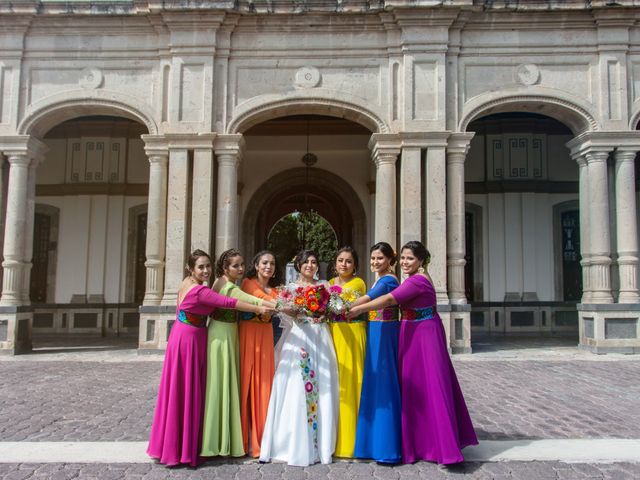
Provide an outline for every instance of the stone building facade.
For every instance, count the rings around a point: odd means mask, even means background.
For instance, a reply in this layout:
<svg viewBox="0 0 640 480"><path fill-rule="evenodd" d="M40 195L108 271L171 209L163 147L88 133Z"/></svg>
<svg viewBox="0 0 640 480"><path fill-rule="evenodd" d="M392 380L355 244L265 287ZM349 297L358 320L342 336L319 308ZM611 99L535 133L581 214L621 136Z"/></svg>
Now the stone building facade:
<svg viewBox="0 0 640 480"><path fill-rule="evenodd" d="M515 2L466 0L306 1L15 0L0 3L0 114L2 293L0 300L0 350L11 353L29 350L33 331L112 334L138 330L140 350L163 350L175 313L176 291L182 278L186 255L194 247L217 253L238 245L248 256L266 244L266 234L281 216L299 208L301 192L333 226L340 243L352 243L365 259L370 245L383 239L397 248L409 239L422 239L434 255L430 267L452 352L469 352L473 333L573 334L580 345L595 352L640 352L636 155L640 147L640 11L631 1ZM311 150L319 161L308 168L299 159Z"/></svg>

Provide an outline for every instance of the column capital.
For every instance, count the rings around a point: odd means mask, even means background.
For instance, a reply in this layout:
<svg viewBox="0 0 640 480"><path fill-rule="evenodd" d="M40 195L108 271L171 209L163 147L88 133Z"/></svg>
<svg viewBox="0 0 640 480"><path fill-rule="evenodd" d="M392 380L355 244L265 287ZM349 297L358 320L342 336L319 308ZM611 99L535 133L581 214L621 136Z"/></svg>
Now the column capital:
<svg viewBox="0 0 640 480"><path fill-rule="evenodd" d="M401 152L401 140L399 135L395 134L373 134L370 139L368 145L371 151L372 158L377 167L383 164L394 164L397 160L398 156Z"/></svg>
<svg viewBox="0 0 640 480"><path fill-rule="evenodd" d="M591 164L604 162L605 164L612 150L612 149L608 150L591 150L586 152L585 155L587 164Z"/></svg>
<svg viewBox="0 0 640 480"><path fill-rule="evenodd" d="M150 165L160 165L161 167L165 167L168 163L168 152L164 153L154 153L150 155L148 155L148 158Z"/></svg>
<svg viewBox="0 0 640 480"><path fill-rule="evenodd" d="M615 157L616 163L634 162L637 154L640 148L626 148L622 147L615 150Z"/></svg>
<svg viewBox="0 0 640 480"><path fill-rule="evenodd" d="M466 158L470 145L471 141L475 134L475 132L459 132L451 135L448 140L447 149L447 154L451 154L455 155L458 154L462 155Z"/></svg>
<svg viewBox="0 0 640 480"><path fill-rule="evenodd" d="M216 155L235 155L241 158L242 151L244 150L245 144L244 136L241 134L225 134L216 136L213 146Z"/></svg>
<svg viewBox="0 0 640 480"><path fill-rule="evenodd" d="M167 138L163 135L141 135L141 138L144 143L144 148L146 155L150 158L153 156L164 156L168 157L168 142Z"/></svg>
<svg viewBox="0 0 640 480"><path fill-rule="evenodd" d="M28 135L20 135L18 136L14 136L0 137L0 150L6 157L26 157L27 163L29 163L36 158L38 163L44 156L48 150L48 147L40 140L35 137Z"/></svg>

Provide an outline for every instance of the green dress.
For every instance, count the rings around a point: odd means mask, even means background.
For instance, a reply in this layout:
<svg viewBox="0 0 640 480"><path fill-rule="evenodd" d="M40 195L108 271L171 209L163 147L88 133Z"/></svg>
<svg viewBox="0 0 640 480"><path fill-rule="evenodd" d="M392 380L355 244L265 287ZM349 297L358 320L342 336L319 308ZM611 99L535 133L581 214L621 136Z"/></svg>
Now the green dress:
<svg viewBox="0 0 640 480"><path fill-rule="evenodd" d="M241 425L239 391L240 387L239 366L239 350L237 312L233 310L217 309L208 328L206 398L202 431L203 431L201 456L245 456ZM262 305L262 300L244 292L232 282L227 282L218 293L256 305Z"/></svg>

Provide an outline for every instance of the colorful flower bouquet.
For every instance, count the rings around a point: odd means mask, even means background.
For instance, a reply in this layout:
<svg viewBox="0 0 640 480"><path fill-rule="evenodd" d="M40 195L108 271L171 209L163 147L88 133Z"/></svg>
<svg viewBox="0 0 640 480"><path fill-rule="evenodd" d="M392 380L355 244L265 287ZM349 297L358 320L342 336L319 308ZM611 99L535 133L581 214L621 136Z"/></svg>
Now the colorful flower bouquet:
<svg viewBox="0 0 640 480"><path fill-rule="evenodd" d="M339 316L343 318L357 297L351 290L344 290L339 286L327 286L323 284L304 286L292 284L278 288L277 309L293 311L296 319L302 322L317 323L327 322Z"/></svg>

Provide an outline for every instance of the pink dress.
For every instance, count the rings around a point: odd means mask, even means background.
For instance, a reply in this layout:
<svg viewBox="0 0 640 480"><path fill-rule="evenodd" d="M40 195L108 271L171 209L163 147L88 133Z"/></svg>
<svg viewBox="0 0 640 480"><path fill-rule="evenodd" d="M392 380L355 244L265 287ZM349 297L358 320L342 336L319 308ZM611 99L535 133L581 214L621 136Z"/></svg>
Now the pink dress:
<svg viewBox="0 0 640 480"><path fill-rule="evenodd" d="M396 289L390 293L401 306L401 320L398 355L398 365L400 378L402 438L402 463L412 463L418 460L424 460L445 464L457 463L464 460L461 449L478 443L468 411L447 349L444 329L436 307L437 303L434 287L426 277L417 274L408 278Z"/></svg>
<svg viewBox="0 0 640 480"><path fill-rule="evenodd" d="M205 285L198 285L190 290L177 308L177 314L168 341L155 411L147 453L152 457L169 466L180 464L187 464L197 467L201 445L203 413L207 363L206 359L207 341L206 318L217 308L234 309L238 300L215 293Z"/></svg>

